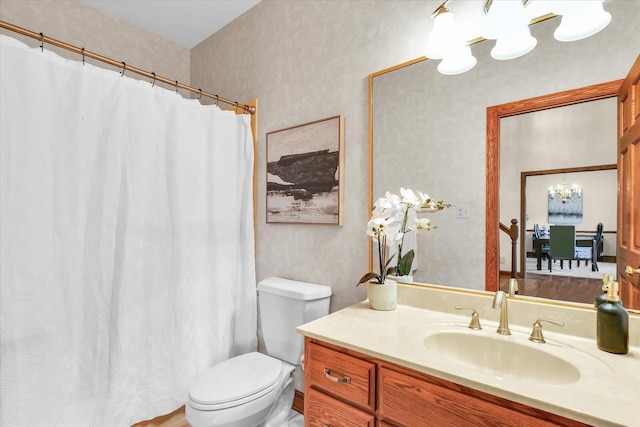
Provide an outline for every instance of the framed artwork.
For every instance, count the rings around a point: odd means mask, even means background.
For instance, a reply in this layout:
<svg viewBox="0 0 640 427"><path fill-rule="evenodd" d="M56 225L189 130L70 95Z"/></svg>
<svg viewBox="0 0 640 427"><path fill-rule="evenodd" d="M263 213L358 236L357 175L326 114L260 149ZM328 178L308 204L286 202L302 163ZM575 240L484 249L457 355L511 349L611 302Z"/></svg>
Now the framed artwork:
<svg viewBox="0 0 640 427"><path fill-rule="evenodd" d="M553 198L548 194L548 222L551 224L561 225L582 224L583 220L583 197L574 198L570 198L563 202L560 197Z"/></svg>
<svg viewBox="0 0 640 427"><path fill-rule="evenodd" d="M343 145L344 133L344 121L342 115L324 119L276 131L267 133L267 176L266 223L288 223L311 224L342 225L343 169L344 149Z"/></svg>

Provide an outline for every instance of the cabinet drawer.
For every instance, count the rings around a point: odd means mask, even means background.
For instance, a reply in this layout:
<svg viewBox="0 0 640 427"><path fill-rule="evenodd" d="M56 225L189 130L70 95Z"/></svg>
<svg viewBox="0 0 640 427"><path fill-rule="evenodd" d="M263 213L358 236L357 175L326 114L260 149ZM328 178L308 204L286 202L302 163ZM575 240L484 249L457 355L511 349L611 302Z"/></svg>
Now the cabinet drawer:
<svg viewBox="0 0 640 427"><path fill-rule="evenodd" d="M374 427L375 423L374 416L330 397L314 389L310 389L305 397L305 426L310 427Z"/></svg>
<svg viewBox="0 0 640 427"><path fill-rule="evenodd" d="M379 372L380 378L380 409L379 414L385 419L402 426L411 427L424 427L433 426L436 419L438 426L448 426L452 427L467 426L505 427L510 426L519 427L523 426L550 427L558 425L513 410L496 405L475 397L460 393L427 381L384 368L380 368Z"/></svg>
<svg viewBox="0 0 640 427"><path fill-rule="evenodd" d="M375 364L344 353L339 352L316 344L312 342L308 353L310 358L305 362L308 379L313 387L323 390L348 402L370 410L375 410L375 376L376 368Z"/></svg>

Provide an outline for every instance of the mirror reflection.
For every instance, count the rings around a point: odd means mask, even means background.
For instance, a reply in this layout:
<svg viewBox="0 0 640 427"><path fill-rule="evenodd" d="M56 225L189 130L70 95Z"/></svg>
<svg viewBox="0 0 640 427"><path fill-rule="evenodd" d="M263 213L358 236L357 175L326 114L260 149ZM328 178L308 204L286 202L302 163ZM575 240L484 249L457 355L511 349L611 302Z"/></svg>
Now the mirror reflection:
<svg viewBox="0 0 640 427"><path fill-rule="evenodd" d="M556 18L531 26L531 32L538 40L538 46L526 56L508 61L495 61L490 58L491 43L483 42L471 47L479 62L473 70L457 76L446 76L436 72L437 61L418 60L372 74L371 200L384 195L384 191L399 192L401 187L417 189L455 206L437 213L426 214L435 226L435 231L417 236L418 269L414 273L414 281L473 289L486 289L487 270L492 268L492 257L501 272L508 274L510 269L510 242L502 237L495 253L487 249L485 241L487 235L486 210L494 208L501 223L509 225L511 218L518 219L520 230L517 270L520 275L526 275L526 261L536 260L532 244L534 224L548 225L548 186L561 184L563 177L572 183L571 173L592 173L574 169L588 167L611 167L616 161L615 98L598 101L605 113L582 110L590 103L567 108L579 119L580 135L587 133L595 138L589 148L570 146L559 134L536 135L533 130L507 119L498 126L512 129L511 139L526 148L516 156L538 159L533 163L520 166L522 158L513 159L501 154L495 170L486 170L487 107L623 78L640 50L640 41L627 42L635 15L626 9L635 7L621 2L607 2L607 9L613 16L612 24L600 33L588 39L571 44L554 41L552 34L558 23ZM576 234L595 234L599 222L605 224L604 249L600 264L615 257L616 222L610 219L611 211L596 213L589 207L594 194L611 194L609 189L584 181L583 221L576 225ZM549 120L556 125L552 132L571 132L570 128L563 128L564 118L554 118L559 108L547 111L531 113L533 124ZM499 177L500 195L487 197L487 174ZM594 124L595 131L585 129L588 124ZM604 186L610 178L597 179ZM530 173L522 183L521 173ZM541 182L544 176L555 183ZM567 299L566 295L545 297ZM614 44L617 48L615 54L610 53Z"/></svg>
<svg viewBox="0 0 640 427"><path fill-rule="evenodd" d="M517 251L516 270L517 277L525 279L520 282L520 293L527 295L589 303L602 291L598 288L603 273L616 274L617 181L616 166L616 100L613 97L508 117L500 118L500 218L517 218L521 227ZM571 244L557 239L553 242L555 252L550 253L550 231L552 226L573 227L574 238ZM510 238L504 233L500 233L500 271L508 270L511 265ZM602 224L602 233L594 247L598 224ZM576 254L574 259L563 260L569 253Z"/></svg>

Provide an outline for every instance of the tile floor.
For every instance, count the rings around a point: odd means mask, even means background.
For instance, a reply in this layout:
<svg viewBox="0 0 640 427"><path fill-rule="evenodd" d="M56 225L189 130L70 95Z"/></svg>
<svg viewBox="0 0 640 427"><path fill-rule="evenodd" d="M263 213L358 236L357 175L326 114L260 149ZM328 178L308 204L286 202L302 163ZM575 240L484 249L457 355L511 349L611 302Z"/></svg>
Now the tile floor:
<svg viewBox="0 0 640 427"><path fill-rule="evenodd" d="M304 420L303 415L297 412L292 410L290 414L290 418L287 421L283 426L284 427L304 427Z"/></svg>

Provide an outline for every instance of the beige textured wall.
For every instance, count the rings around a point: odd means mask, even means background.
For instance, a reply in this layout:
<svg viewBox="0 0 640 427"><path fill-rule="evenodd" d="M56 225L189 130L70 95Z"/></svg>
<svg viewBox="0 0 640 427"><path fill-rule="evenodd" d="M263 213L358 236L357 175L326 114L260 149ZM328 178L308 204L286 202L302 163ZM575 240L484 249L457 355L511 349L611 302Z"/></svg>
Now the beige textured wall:
<svg viewBox="0 0 640 427"><path fill-rule="evenodd" d="M190 51L186 48L86 5L78 0L0 0L0 19L38 33L42 32L46 36L65 42L128 64L186 84L190 84ZM3 34L18 38L31 46L39 46L40 42L2 29ZM49 48L68 58L81 60L80 56L71 52L49 46ZM105 68L113 68L106 64L87 61ZM144 78L130 72L129 78Z"/></svg>

